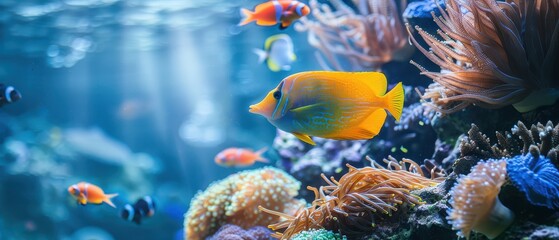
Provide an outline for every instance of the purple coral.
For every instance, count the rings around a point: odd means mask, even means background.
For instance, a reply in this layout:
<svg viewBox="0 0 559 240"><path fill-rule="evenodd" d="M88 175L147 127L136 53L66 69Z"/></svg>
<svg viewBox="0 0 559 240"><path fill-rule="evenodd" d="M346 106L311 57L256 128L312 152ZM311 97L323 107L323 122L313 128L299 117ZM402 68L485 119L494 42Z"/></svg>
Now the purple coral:
<svg viewBox="0 0 559 240"><path fill-rule="evenodd" d="M231 224L226 224L219 229L216 234L206 239L211 240L266 240L270 239L270 236L272 232L265 227L259 226L253 227L247 230L235 225Z"/></svg>
<svg viewBox="0 0 559 240"><path fill-rule="evenodd" d="M556 210L559 209L559 195L556 194L559 192L559 172L549 159L539 154L535 146L530 149L530 154L515 156L508 161L507 170L509 177L516 187L525 194L529 202L534 205L541 206Z"/></svg>

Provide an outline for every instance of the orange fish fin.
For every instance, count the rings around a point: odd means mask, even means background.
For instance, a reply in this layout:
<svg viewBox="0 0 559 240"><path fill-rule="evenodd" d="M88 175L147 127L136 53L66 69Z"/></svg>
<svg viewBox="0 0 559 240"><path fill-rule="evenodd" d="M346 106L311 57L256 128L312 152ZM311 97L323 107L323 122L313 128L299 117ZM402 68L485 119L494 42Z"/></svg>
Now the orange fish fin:
<svg viewBox="0 0 559 240"><path fill-rule="evenodd" d="M268 149L268 147L264 147L259 150L255 152L255 154L260 155L267 151Z"/></svg>
<svg viewBox="0 0 559 240"><path fill-rule="evenodd" d="M381 129L384 124L387 114L385 110L380 108L371 113L364 121L350 128L344 129L339 132L332 134L332 136L328 136L325 138L330 138L338 140L359 140L370 139L374 137L379 133Z"/></svg>
<svg viewBox="0 0 559 240"><path fill-rule="evenodd" d="M282 21L279 26L280 31L281 30L284 30L288 28L290 26L291 22L283 21Z"/></svg>
<svg viewBox="0 0 559 240"><path fill-rule="evenodd" d="M404 102L404 95L405 97L404 89L401 82L399 82L392 90L387 93L384 97L386 99L387 105L387 109L394 117L397 121L399 121L402 113Z"/></svg>
<svg viewBox="0 0 559 240"><path fill-rule="evenodd" d="M82 205L86 205L87 203L87 199L83 193L80 193L80 196L77 200L78 203Z"/></svg>
<svg viewBox="0 0 559 240"><path fill-rule="evenodd" d="M266 158L259 156L268 150L268 147L264 147L254 153L258 156L255 160L256 161L262 162L265 163L269 163L269 160Z"/></svg>
<svg viewBox="0 0 559 240"><path fill-rule="evenodd" d="M118 196L118 193L114 193L116 194L106 194L104 200L103 198L103 202L104 202L111 206L111 207L116 208L116 207L112 201L111 202L111 198Z"/></svg>
<svg viewBox="0 0 559 240"><path fill-rule="evenodd" d="M316 143L311 139L309 135L307 135L299 133L291 133L295 136L300 140L311 145L316 145Z"/></svg>
<svg viewBox="0 0 559 240"><path fill-rule="evenodd" d="M247 24L255 20L254 17L255 12L253 12L247 9L243 8L241 8L240 11L242 18L238 26L242 26Z"/></svg>
<svg viewBox="0 0 559 240"><path fill-rule="evenodd" d="M260 162L265 163L270 163L270 162L267 158L261 157L254 160Z"/></svg>

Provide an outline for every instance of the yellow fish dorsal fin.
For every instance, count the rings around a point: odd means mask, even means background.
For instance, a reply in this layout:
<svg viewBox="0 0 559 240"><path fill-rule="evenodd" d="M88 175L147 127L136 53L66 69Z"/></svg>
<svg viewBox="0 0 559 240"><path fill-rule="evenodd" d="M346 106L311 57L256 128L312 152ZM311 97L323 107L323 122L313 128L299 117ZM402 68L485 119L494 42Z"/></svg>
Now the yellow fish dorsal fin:
<svg viewBox="0 0 559 240"><path fill-rule="evenodd" d="M299 133L291 133L295 136L300 140L311 145L316 145L314 141L311 139L309 135L307 135Z"/></svg>
<svg viewBox="0 0 559 240"><path fill-rule="evenodd" d="M290 37L286 34L279 34L271 36L266 39L264 48L267 52L270 49L272 44L277 40L281 38L286 38Z"/></svg>
<svg viewBox="0 0 559 240"><path fill-rule="evenodd" d="M371 113L364 121L354 126L349 128L343 129L338 132L333 133L325 137L339 140L359 140L370 139L374 137L379 133L381 129L384 124L387 114L385 110L380 108Z"/></svg>
<svg viewBox="0 0 559 240"><path fill-rule="evenodd" d="M306 74L317 76L329 79L329 84L336 88L344 89L347 82L352 81L358 82L362 84L372 91L376 96L380 97L385 95L387 90L387 81L386 77L383 73L377 72L350 72L316 71L311 72L307 72Z"/></svg>
<svg viewBox="0 0 559 240"><path fill-rule="evenodd" d="M384 96L387 90L387 81L386 77L383 73L377 72L358 72L356 73L350 73L352 76L353 80L355 80L360 81L364 83L371 89L372 89L377 96Z"/></svg>

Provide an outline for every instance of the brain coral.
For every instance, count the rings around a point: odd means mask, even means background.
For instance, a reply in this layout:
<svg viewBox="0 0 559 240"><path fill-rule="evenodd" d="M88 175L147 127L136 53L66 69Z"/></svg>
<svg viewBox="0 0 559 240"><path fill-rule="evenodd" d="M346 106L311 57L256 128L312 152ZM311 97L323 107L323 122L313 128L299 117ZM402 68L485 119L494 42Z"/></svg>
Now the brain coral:
<svg viewBox="0 0 559 240"><path fill-rule="evenodd" d="M509 177L516 187L524 193L531 204L539 206L544 206L548 208L558 210L559 208L559 181L559 170L552 164L550 160L540 155L540 153L534 145L530 149L530 154L516 156L509 159L507 165L507 169Z"/></svg>
<svg viewBox="0 0 559 240"><path fill-rule="evenodd" d="M294 199L300 187L300 183L283 171L269 167L260 169L244 171L232 175L222 180L213 183L203 192L198 193L192 200L189 211L185 214L185 233L186 239L193 240L204 239L208 236L216 232L222 225L229 224L234 224L246 229L255 226L264 226L279 221L279 217L277 216L258 214L258 205L278 211L287 212L294 212L303 204Z"/></svg>

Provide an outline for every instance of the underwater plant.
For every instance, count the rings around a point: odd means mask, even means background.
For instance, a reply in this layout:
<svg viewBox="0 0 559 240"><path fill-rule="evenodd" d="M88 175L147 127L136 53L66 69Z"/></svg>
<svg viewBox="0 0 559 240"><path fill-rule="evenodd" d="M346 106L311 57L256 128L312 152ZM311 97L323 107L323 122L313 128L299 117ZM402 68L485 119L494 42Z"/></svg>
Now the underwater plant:
<svg viewBox="0 0 559 240"><path fill-rule="evenodd" d="M507 169L507 162L504 160L489 160L485 162L479 162L472 170L470 174L460 177L457 183L450 192L451 198L449 202L453 207L448 212L448 220L454 230L459 230L457 235L468 239L472 230L479 232L491 239L495 238L507 228L511 224L514 219L514 213L500 202L497 196L506 179Z"/></svg>
<svg viewBox="0 0 559 240"><path fill-rule="evenodd" d="M552 164L550 160L541 155L537 147L533 145L531 145L529 154L521 155L510 158L507 163L507 170L509 178L520 191L524 193L529 202L534 205L546 207L550 209L559 210L559 197L557 193L559 192L559 170Z"/></svg>
<svg viewBox="0 0 559 240"><path fill-rule="evenodd" d="M203 239L214 233L222 226L226 224L233 224L246 229L255 226L265 226L278 221L280 217L274 216L264 216L258 212L258 206L262 206L279 211L294 212L304 205L299 201L294 199L300 187L300 183L285 172L271 167L266 167L260 169L243 171L232 175L222 180L213 183L204 191L199 193L192 199L189 210L185 215L184 227L186 239L192 240Z"/></svg>
<svg viewBox="0 0 559 240"><path fill-rule="evenodd" d="M304 18L294 27L298 31L308 31L308 43L320 51L316 55L323 69L327 70L334 69L340 71L363 71L367 70L379 71L382 65L392 60L397 52L406 46L407 34L399 17L399 13L394 0L352 0L356 10L340 0L329 1L331 5L325 4L320 4L315 0L311 0L310 4L315 21ZM330 5L335 7L335 12Z"/></svg>
<svg viewBox="0 0 559 240"><path fill-rule="evenodd" d="M414 206L422 203L420 198L410 193L411 190L420 189L438 184L442 180L428 179L419 174L404 169L394 170L372 167L356 168L348 164L349 171L337 181L333 178L328 179L324 174L320 175L328 185L318 188L306 187L315 193L315 198L311 206L299 211L295 216L263 207L259 207L262 211L285 219L277 223L269 225L272 230L285 229L282 233L276 232L271 236L283 239L289 239L301 231L315 229L335 230L348 237L357 236L371 232L375 224L398 210L398 205ZM421 172L419 165L413 163L411 168Z"/></svg>
<svg viewBox="0 0 559 240"><path fill-rule="evenodd" d="M447 0L446 11L441 10L442 17L433 17L440 30L436 31L442 40L428 33L418 26L414 27L429 46L429 52L412 37L413 44L428 58L441 67L441 72L428 71L414 61L410 62L420 69L421 73L435 81L425 91L422 97L439 112L447 114L458 111L472 104L485 108L499 108L512 105L520 112L527 112L542 106L554 104L559 97L559 82L555 80L559 74L559 0L508 0L504 1L488 0Z"/></svg>

